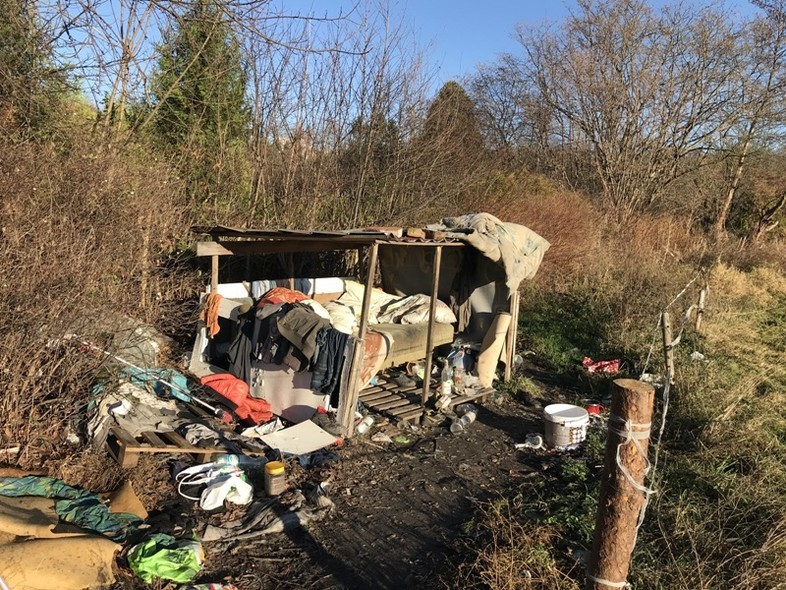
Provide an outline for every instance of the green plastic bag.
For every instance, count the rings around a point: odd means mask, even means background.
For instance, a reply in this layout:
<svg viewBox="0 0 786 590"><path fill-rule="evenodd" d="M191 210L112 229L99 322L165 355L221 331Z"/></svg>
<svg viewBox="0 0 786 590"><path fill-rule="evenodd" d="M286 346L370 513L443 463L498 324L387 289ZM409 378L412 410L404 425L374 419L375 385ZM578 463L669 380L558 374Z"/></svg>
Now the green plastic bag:
<svg viewBox="0 0 786 590"><path fill-rule="evenodd" d="M204 556L201 543L195 540L178 540L168 534L152 534L146 541L136 545L129 551L128 558L129 565L136 575L147 583L151 583L154 578L170 580L180 583L186 583L195 578L201 569Z"/></svg>

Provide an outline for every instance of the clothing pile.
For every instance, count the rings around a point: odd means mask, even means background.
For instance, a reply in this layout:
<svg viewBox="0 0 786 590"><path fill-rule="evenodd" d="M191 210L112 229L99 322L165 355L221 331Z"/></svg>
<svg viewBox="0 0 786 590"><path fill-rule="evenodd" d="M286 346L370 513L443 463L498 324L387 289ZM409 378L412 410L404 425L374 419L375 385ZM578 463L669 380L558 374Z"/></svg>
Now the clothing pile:
<svg viewBox="0 0 786 590"><path fill-rule="evenodd" d="M253 361L285 365L298 372L311 371L311 390L332 396L337 391L348 335L333 328L327 312L320 304L297 291L281 287L277 287L267 292L258 302L254 309L241 317L238 333L228 352L231 373L249 384L253 379Z"/></svg>

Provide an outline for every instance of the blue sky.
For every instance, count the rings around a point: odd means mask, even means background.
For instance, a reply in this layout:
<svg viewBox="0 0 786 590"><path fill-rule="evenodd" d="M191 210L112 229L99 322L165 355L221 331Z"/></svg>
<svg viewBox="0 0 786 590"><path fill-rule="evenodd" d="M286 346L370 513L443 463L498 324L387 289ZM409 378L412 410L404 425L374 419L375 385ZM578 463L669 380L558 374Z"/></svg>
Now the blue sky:
<svg viewBox="0 0 786 590"><path fill-rule="evenodd" d="M391 11L394 17L400 17L409 29L413 32L421 47L429 47L428 54L434 67L438 68L437 87L446 81L472 73L477 64L492 61L501 53L517 51L517 43L511 38L518 23L536 25L546 20L559 21L577 4L574 0L389 0ZM286 10L308 13L335 15L342 9L345 13L369 0L279 0ZM725 5L733 11L744 14L752 11L748 0L726 0ZM667 0L652 0L653 5L665 4ZM710 0L696 2L706 5Z"/></svg>
<svg viewBox="0 0 786 590"><path fill-rule="evenodd" d="M545 20L560 20L569 10L560 0L456 0L452 1L438 0L405 0L400 2L392 2L391 7L403 17L423 44L431 43L432 49L429 54L439 68L439 81L444 82L472 72L477 64L492 61L502 52L516 52L518 44L512 37L516 24L523 23L535 25Z"/></svg>

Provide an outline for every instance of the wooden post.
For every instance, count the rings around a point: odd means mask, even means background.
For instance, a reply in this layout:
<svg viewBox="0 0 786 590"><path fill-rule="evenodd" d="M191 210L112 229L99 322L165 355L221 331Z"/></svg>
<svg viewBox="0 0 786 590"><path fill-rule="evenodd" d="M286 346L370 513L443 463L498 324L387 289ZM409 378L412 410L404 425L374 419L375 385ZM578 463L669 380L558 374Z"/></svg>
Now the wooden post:
<svg viewBox="0 0 786 590"><path fill-rule="evenodd" d="M700 291L698 300L696 320L695 321L695 331L699 333L701 325L706 302L706 299L708 291L708 287L705 285Z"/></svg>
<svg viewBox="0 0 786 590"><path fill-rule="evenodd" d="M643 486L648 465L647 453L654 401L654 389L652 385L631 379L618 379L613 382L608 434L605 451L605 461L592 549L587 570L586 590L610 590L621 587L626 582L637 532L638 521L645 501L645 493L632 484L622 469L624 467L638 486Z"/></svg>
<svg viewBox="0 0 786 590"><path fill-rule="evenodd" d="M287 252L285 256L286 256L287 277L289 283L289 287L291 290L295 290L295 280L294 273L295 275L294 264L294 254L291 252ZM305 294L308 295L308 293Z"/></svg>
<svg viewBox="0 0 786 590"><path fill-rule="evenodd" d="M378 251L378 243L374 242L371 246L362 306L357 340L355 344L350 371L350 378L348 383L344 400L340 400L339 417L342 431L346 437L351 437L354 432L354 416L360 389L360 369L363 361L365 336L368 328L368 319Z"/></svg>
<svg viewBox="0 0 786 590"><path fill-rule="evenodd" d="M218 283L219 265L219 256L214 254L211 258L211 293L217 292Z"/></svg>
<svg viewBox="0 0 786 590"><path fill-rule="evenodd" d="M434 321L436 309L436 302L438 297L439 279L441 264L442 246L436 246L434 255L432 287L429 310L429 319L427 335L425 369L424 374L421 405L425 405L429 396L430 388L431 364L433 359L433 339Z"/></svg>
<svg viewBox="0 0 786 590"><path fill-rule="evenodd" d="M669 384L674 384L674 373L675 369L672 343L673 339L669 312L663 311L661 317L661 322L663 343L665 363Z"/></svg>
<svg viewBox="0 0 786 590"><path fill-rule="evenodd" d="M517 336L518 310L519 304L519 295L517 291L510 294L510 303L511 323L509 327L506 342L507 349L506 354L504 376L503 378L505 382L509 381L511 377L515 352Z"/></svg>

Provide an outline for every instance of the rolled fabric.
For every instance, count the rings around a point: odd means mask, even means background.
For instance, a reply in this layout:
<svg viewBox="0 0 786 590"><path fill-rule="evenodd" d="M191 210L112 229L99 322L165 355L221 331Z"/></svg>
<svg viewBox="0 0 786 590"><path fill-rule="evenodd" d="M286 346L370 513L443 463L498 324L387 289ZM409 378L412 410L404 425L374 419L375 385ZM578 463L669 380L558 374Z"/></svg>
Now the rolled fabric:
<svg viewBox="0 0 786 590"><path fill-rule="evenodd" d="M482 387L489 387L492 385L498 361L505 344L506 335L512 319L511 314L506 312L499 312L491 323L483 341L477 364L477 370L480 383Z"/></svg>

